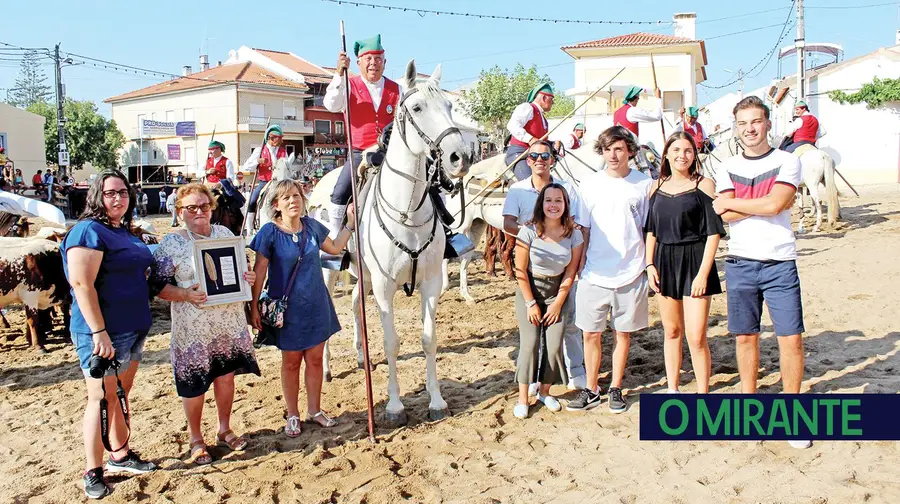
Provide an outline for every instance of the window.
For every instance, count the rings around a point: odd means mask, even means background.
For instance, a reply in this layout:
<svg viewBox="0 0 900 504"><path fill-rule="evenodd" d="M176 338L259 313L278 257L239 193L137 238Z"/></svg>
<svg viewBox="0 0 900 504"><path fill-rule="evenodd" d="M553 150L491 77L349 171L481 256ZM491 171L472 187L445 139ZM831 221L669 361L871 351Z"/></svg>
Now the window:
<svg viewBox="0 0 900 504"><path fill-rule="evenodd" d="M261 120L265 121L266 117L265 106L264 104L260 104L250 103L250 118L252 123L255 120Z"/></svg>
<svg viewBox="0 0 900 504"><path fill-rule="evenodd" d="M314 130L316 134L331 135L331 121L323 120L315 120L314 122L315 130Z"/></svg>
<svg viewBox="0 0 900 504"><path fill-rule="evenodd" d="M324 107L324 95L315 95L312 100L313 102L313 106L320 107Z"/></svg>
<svg viewBox="0 0 900 504"><path fill-rule="evenodd" d="M289 120L297 120L297 112L295 107L294 102L288 101L283 101L283 114L284 119Z"/></svg>
<svg viewBox="0 0 900 504"><path fill-rule="evenodd" d="M184 121L193 121L194 119L194 110L191 108L184 108L183 113Z"/></svg>
<svg viewBox="0 0 900 504"><path fill-rule="evenodd" d="M7 141L7 133L0 133L0 147L2 147L7 155L9 154L8 150Z"/></svg>
<svg viewBox="0 0 900 504"><path fill-rule="evenodd" d="M184 157L183 164L186 166L193 167L196 163L196 156L195 152L196 152L194 147L184 147Z"/></svg>
<svg viewBox="0 0 900 504"><path fill-rule="evenodd" d="M344 123L341 121L335 121L334 125L335 133L336 135L340 135L344 134Z"/></svg>
<svg viewBox="0 0 900 504"><path fill-rule="evenodd" d="M292 145L289 144L285 146L286 154L289 156L294 153L295 149L296 148Z"/></svg>
<svg viewBox="0 0 900 504"><path fill-rule="evenodd" d="M152 112L151 115L151 120L157 120L157 114L156 112Z"/></svg>
<svg viewBox="0 0 900 504"><path fill-rule="evenodd" d="M677 112L683 105L683 92L679 91L664 91L663 94L663 109Z"/></svg>
<svg viewBox="0 0 900 504"><path fill-rule="evenodd" d="M173 110L168 110L165 112L166 122L175 122L175 111Z"/></svg>

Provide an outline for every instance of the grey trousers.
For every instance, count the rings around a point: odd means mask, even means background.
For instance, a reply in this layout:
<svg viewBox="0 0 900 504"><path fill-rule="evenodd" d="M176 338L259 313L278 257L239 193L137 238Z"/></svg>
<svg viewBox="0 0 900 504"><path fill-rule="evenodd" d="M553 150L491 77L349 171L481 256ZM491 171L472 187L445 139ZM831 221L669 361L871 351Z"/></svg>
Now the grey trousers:
<svg viewBox="0 0 900 504"><path fill-rule="evenodd" d="M562 373L565 367L562 349L563 336L569 303L565 304L560 321L550 326L535 326L528 321L527 310L521 291L517 289L515 304L517 321L519 328L520 344L515 378L518 384L527 385L536 381L545 384L556 384L562 382ZM539 300L538 305L541 309L542 315L546 310L546 304ZM544 343L540 345L543 337Z"/></svg>
<svg viewBox="0 0 900 504"><path fill-rule="evenodd" d="M571 288L566 300L564 311L564 319L565 325L563 347L565 362L565 367L568 380L585 375L583 341L583 336L582 332L575 324L575 300L578 281L576 281Z"/></svg>

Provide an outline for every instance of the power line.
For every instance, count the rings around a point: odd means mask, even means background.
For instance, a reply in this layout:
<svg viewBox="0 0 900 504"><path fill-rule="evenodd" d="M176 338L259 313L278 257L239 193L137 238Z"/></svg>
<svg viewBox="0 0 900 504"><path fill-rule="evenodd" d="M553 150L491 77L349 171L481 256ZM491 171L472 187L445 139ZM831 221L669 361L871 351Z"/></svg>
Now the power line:
<svg viewBox="0 0 900 504"><path fill-rule="evenodd" d="M836 6L806 6L805 9L835 10L858 9L879 7L900 5L900 2L894 1L896 2L889 2L876 4L860 5Z"/></svg>
<svg viewBox="0 0 900 504"><path fill-rule="evenodd" d="M484 19L549 23L583 24L588 25L639 25L672 24L672 21L622 21L598 20L561 19L508 16L480 14L462 12L442 11L409 7L403 7L387 5L343 0L321 0L326 2L357 7L366 7L391 11L413 12L423 17L428 14Z"/></svg>

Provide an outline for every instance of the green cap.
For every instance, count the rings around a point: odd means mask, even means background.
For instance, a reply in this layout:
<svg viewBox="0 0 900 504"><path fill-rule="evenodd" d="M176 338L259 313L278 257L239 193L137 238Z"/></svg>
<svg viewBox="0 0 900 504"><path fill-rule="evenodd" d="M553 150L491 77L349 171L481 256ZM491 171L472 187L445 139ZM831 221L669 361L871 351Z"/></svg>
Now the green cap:
<svg viewBox="0 0 900 504"><path fill-rule="evenodd" d="M552 85L548 82L543 82L534 87L529 93L527 98L527 102L529 103L533 102L539 93L544 93L552 96L555 94Z"/></svg>
<svg viewBox="0 0 900 504"><path fill-rule="evenodd" d="M696 118L699 116L699 108L693 106L688 108L687 113L688 116Z"/></svg>
<svg viewBox="0 0 900 504"><path fill-rule="evenodd" d="M211 141L208 146L208 149L212 149L217 147L221 149L222 152L225 152L225 147L223 143L218 141Z"/></svg>
<svg viewBox="0 0 900 504"><path fill-rule="evenodd" d="M802 100L800 100L795 103L795 107L804 107L808 109L808 106L806 102Z"/></svg>
<svg viewBox="0 0 900 504"><path fill-rule="evenodd" d="M624 98L626 102L631 100L639 95L643 90L643 88L636 86L630 86L626 92Z"/></svg>
<svg viewBox="0 0 900 504"><path fill-rule="evenodd" d="M271 125L266 131L264 137L267 141L268 140L270 133L275 133L280 136L284 136L283 133L282 128L278 125Z"/></svg>
<svg viewBox="0 0 900 504"><path fill-rule="evenodd" d="M583 131L587 128L585 128L584 124L579 122L579 123L576 124L573 130L573 131L577 130L581 130Z"/></svg>
<svg viewBox="0 0 900 504"><path fill-rule="evenodd" d="M381 42L381 35L378 34L370 38L359 40L354 43L354 54L358 57L368 53L382 54L385 52Z"/></svg>

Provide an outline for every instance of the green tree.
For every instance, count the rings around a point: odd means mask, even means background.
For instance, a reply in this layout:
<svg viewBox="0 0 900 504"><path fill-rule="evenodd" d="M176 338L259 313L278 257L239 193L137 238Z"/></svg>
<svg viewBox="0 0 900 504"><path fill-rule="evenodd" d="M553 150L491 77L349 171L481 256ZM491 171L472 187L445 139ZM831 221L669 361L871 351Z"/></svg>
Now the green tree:
<svg viewBox="0 0 900 504"><path fill-rule="evenodd" d="M19 76L16 80L13 88L8 92L7 99L8 103L14 106L26 108L37 103L48 101L52 95L52 89L47 83L47 78L41 67L41 59L45 57L36 51L28 51L23 55Z"/></svg>
<svg viewBox="0 0 900 504"><path fill-rule="evenodd" d="M900 79L880 79L876 77L871 83L865 84L857 93L849 94L840 90L832 91L828 93L829 98L841 104L851 103L849 104L866 103L868 109L874 109L882 106L887 102L900 102Z"/></svg>
<svg viewBox="0 0 900 504"><path fill-rule="evenodd" d="M478 122L483 125L496 142L501 143L506 134L506 125L515 107L525 101L529 92L541 82L553 82L546 74L539 74L536 65L526 69L523 65L519 64L510 72L497 66L481 72L479 79L472 89L462 91L462 103L467 112ZM566 115L574 109L574 100L557 91L553 108L547 116L558 117Z"/></svg>
<svg viewBox="0 0 900 504"><path fill-rule="evenodd" d="M114 121L107 119L98 113L96 105L90 101L66 100L64 107L67 122L65 126L67 149L69 153L71 169L81 169L87 162L99 169L114 168L118 165L118 152L126 140ZM56 107L45 102L39 102L28 107L28 111L45 117L44 127L46 158L48 163L55 164L58 159L58 141Z"/></svg>

